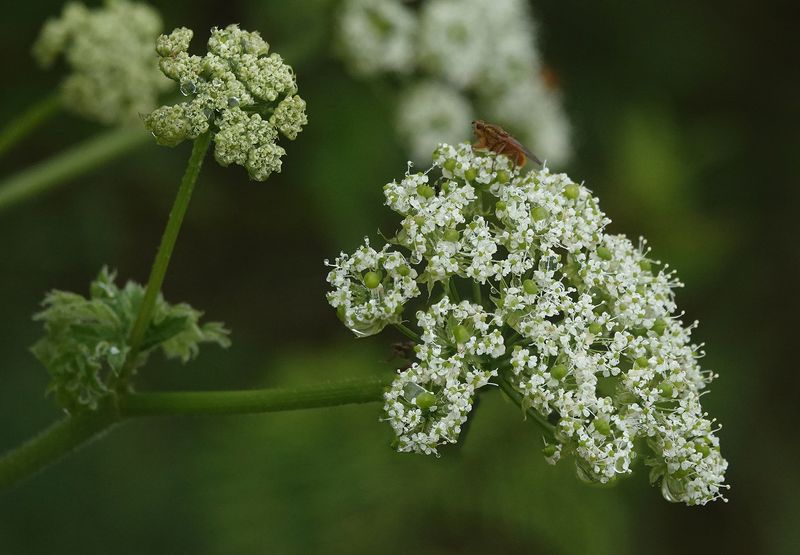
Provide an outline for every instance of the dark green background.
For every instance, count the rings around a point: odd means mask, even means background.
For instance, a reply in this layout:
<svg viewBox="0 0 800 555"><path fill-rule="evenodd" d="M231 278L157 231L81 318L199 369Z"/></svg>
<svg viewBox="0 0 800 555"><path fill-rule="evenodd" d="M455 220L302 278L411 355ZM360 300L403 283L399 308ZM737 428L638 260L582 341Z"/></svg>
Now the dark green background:
<svg viewBox="0 0 800 555"><path fill-rule="evenodd" d="M797 423L797 311L798 103L796 27L789 2L575 2L533 1L544 57L559 77L575 133L575 159L563 169L595 190L613 223L610 230L648 238L657 258L670 262L686 284L677 299L688 320L702 320L695 339L707 342L705 365L721 374L704 406L725 425L720 434L724 454L729 460L730 501L693 509L665 502L641 470L612 489L579 484L567 460L553 469L543 462L536 428L495 393L483 396L463 445L438 459L393 453L388 426L377 421L379 404L247 417L165 419L127 423L90 446L0 497L0 553L793 553L800 546ZM363 236L394 225L382 202L381 186L405 171L405 155L392 132L392 90L351 80L329 46L333 3L327 0L194 2L181 0L161 5L167 29L184 24L199 31L195 46L206 40L204 29L233 22L260 32L297 70L301 94L308 102L309 126L287 150L283 173L262 184L248 181L243 168L220 168L209 158L200 179L164 289L168 300L189 302L232 327L234 346L227 352L211 347L187 367L156 360L141 375L140 389L233 388L310 383L329 378L387 373L389 333L365 340L355 340L326 305L323 259L354 248ZM144 281L190 146L168 149L150 145L51 193L0 214L0 450L11 447L60 416L43 392L48 376L27 351L41 331L30 319L45 291L55 287L83 292L103 263L118 269L122 277ZM9 4L0 23L1 123L54 88L59 77L34 68L28 49L44 19L60 11L59 1ZM0 175L9 175L97 132L98 126L62 114L0 161Z"/></svg>

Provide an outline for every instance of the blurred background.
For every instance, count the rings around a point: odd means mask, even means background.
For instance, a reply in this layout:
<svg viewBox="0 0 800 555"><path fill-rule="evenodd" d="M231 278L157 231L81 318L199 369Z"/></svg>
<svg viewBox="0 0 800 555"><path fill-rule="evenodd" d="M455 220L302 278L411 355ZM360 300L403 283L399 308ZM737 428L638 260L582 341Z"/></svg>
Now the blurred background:
<svg viewBox="0 0 800 555"><path fill-rule="evenodd" d="M552 468L543 461L537 429L495 393L482 396L464 444L438 459L393 453L389 426L378 422L379 404L241 417L144 420L129 423L0 497L0 552L5 553L674 553L796 553L800 550L797 409L800 380L796 359L798 162L800 97L794 20L790 2L573 2L531 1L544 60L557 77L573 132L573 161L560 168L596 191L615 231L648 238L656 258L669 262L686 284L677 297L687 320L700 319L696 340L706 342L705 366L720 373L703 405L722 423L722 450L729 462L730 502L693 508L669 504L649 484L642 468L610 489L580 484L568 460ZM393 99L381 88L351 77L330 49L336 1L214 1L154 2L169 29L182 25L199 30L232 22L260 32L296 69L301 94L308 102L309 126L287 149L283 172L263 184L249 181L243 168L205 165L164 288L167 300L188 302L233 328L233 346L226 352L211 346L186 367L153 359L138 381L140 389L226 389L303 384L341 377L387 374L391 332L356 341L326 304L323 260L354 249L364 235L391 229L394 219L382 205L382 185L404 173L406 156L393 131ZM148 145L53 192L0 213L0 373L0 451L14 446L60 417L43 392L49 378L27 350L41 334L31 317L47 289L57 288L83 292L104 263L118 269L121 278L144 282L191 146L172 149ZM60 0L9 5L0 26L1 125L57 86L57 73L35 70L28 50L44 20L61 12ZM99 126L69 115L60 115L0 161L0 176L9 175L99 131Z"/></svg>

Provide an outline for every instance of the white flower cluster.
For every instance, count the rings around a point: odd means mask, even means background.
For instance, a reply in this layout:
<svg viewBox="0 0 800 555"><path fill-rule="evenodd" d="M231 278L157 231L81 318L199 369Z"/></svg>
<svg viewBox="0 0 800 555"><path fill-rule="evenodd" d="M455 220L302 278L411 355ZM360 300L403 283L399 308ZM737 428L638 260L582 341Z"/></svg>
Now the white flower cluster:
<svg viewBox="0 0 800 555"><path fill-rule="evenodd" d="M180 93L192 99L187 102L158 108L144 118L145 124L160 144L174 146L187 139L193 139L210 130L214 132L215 158L222 165L238 164L244 166L253 180L264 181L272 172L280 172L284 150L276 142L279 132L293 141L307 122L304 100L298 96L294 73L276 52L268 55L269 46L257 32L242 31L236 24L223 29L213 28L208 43L208 53L202 57L188 54L188 48L194 32L185 28L178 28L168 35L161 35L156 44L161 69L166 76L179 83Z"/></svg>
<svg viewBox="0 0 800 555"><path fill-rule="evenodd" d="M446 296L427 310L417 313L418 324L423 331L421 344L416 347L418 362L400 373L385 396L387 417L397 437L396 448L402 452L414 452L426 454L438 454L437 445L456 442L471 409L476 390L489 384L491 378L497 375L497 368L483 369L505 353L504 339L500 330L503 321L488 313L479 305L464 301L454 305Z"/></svg>
<svg viewBox="0 0 800 555"><path fill-rule="evenodd" d="M649 257L644 240L637 247L624 236L604 233L609 221L588 189L563 174L552 174L546 169L523 173L504 156L474 151L470 145L438 145L432 169L412 174L385 186L386 205L403 217L399 231L388 243L408 254L362 247L352 258L342 254L328 278L334 289L327 297L356 335L374 334L388 324L400 324L403 305L419 294L416 283L424 284L435 304L416 313L421 336L415 348L417 362L399 373L386 398L385 410L401 450L435 454L439 444L455 442L472 406L475 391L491 382L505 387L518 403L544 424L549 436L543 454L553 464L565 455L574 457L580 478L603 484L631 471L633 460L640 456L651 469L651 480L660 484L665 499L697 505L722 497L727 462L720 455L717 426L702 410L699 397L714 375L698 366L699 346L691 343L690 333L695 324L684 326L679 319L672 289L681 285L667 267ZM389 271L381 258L392 255L400 261L404 280ZM472 292L473 301L459 301L460 294Z"/></svg>
<svg viewBox="0 0 800 555"><path fill-rule="evenodd" d="M136 121L140 113L149 112L157 105L158 95L172 85L158 70L153 44L162 29L162 23L158 13L146 4L121 0L106 0L104 8L90 9L79 3L67 3L60 18L47 21L33 47L33 55L43 67L50 67L61 54L72 70L60 85L60 94L63 105L74 112L106 124Z"/></svg>
<svg viewBox="0 0 800 555"><path fill-rule="evenodd" d="M467 125L474 113L503 125L536 153L553 163L563 163L570 156L570 129L550 73L542 64L535 46L535 30L526 2L522 0L425 0L416 10L401 0L345 0L340 18L339 35L342 55L356 74L368 77L387 73L414 78L401 92L397 113L397 128L416 161L425 162L438 141L457 142L469 133Z"/></svg>
<svg viewBox="0 0 800 555"><path fill-rule="evenodd" d="M335 289L327 295L328 301L335 308L342 322L358 336L363 337L379 333L387 324L400 323L402 310L406 301L420 294L416 279L418 275L401 253L391 250L387 244L381 251L374 250L369 244L369 240L365 238L365 243L351 257L343 253L336 260L328 276L328 280Z"/></svg>

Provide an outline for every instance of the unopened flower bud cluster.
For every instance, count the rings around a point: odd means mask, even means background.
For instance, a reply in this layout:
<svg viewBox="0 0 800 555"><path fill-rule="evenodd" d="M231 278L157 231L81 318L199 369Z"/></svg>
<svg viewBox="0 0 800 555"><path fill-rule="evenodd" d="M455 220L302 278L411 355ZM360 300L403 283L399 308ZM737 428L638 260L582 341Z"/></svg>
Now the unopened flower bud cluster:
<svg viewBox="0 0 800 555"><path fill-rule="evenodd" d="M396 123L398 131L416 161L424 162L438 141L458 141L469 132L468 123L477 117L503 125L538 155L554 163L564 162L570 156L570 130L552 74L541 62L535 43L535 28L525 0L424 0L417 9L400 0L345 0L340 17L339 44L342 56L356 74L366 77L385 75L401 76L407 84L400 92Z"/></svg>
<svg viewBox="0 0 800 555"><path fill-rule="evenodd" d="M157 105L159 94L173 86L159 71L153 44L162 29L162 22L157 12L145 4L120 0L107 0L102 8L90 9L75 1L66 5L60 18L47 21L33 47L33 55L43 67L50 67L62 54L72 72L61 83L59 92L63 105L74 112L106 124L138 121L139 114L149 112Z"/></svg>
<svg viewBox="0 0 800 555"><path fill-rule="evenodd" d="M210 131L214 133L215 158L223 166L234 164L244 166L253 180L264 181L271 173L280 171L285 150L276 143L279 133L293 141L307 122L304 99L297 95L297 85L293 71L277 53L268 54L269 46L257 32L248 32L231 25L223 29L213 28L208 43L208 52L204 57L188 54L188 48L194 32L186 28L178 28L168 35L160 36L156 44L161 69L165 75L179 84L180 92L190 100L174 105L160 107L145 117L145 124L160 144L172 146Z"/></svg>
<svg viewBox="0 0 800 555"><path fill-rule="evenodd" d="M691 342L690 333L695 324L684 326L677 315L673 289L680 284L668 268L651 258L643 240L637 247L625 237L604 232L609 221L588 189L565 175L542 171L521 172L506 157L474 152L470 145L441 145L434 154L433 167L422 173L409 173L384 187L387 205L402 217L398 232L378 251L368 242L352 255L342 254L332 265L328 298L345 324L358 336L373 335L388 325L402 323L404 306L416 298L428 307L415 312L419 337L414 364L400 371L385 398L386 418L396 433L398 450L437 454L438 446L456 442L479 389L495 384L508 386L523 409L533 412L550 430L543 452L549 463L571 455L581 479L604 484L630 472L635 458L643 460L666 499L694 505L721 498L727 464L720 454L716 423L703 412L699 397L713 376L698 365L699 347Z"/></svg>

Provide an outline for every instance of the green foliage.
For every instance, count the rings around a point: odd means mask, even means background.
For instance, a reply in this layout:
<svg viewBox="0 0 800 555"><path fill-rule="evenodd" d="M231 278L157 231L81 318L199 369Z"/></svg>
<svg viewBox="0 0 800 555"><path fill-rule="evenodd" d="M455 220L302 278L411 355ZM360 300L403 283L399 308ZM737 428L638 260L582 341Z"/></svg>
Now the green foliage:
<svg viewBox="0 0 800 555"><path fill-rule="evenodd" d="M184 303L170 306L159 294L152 319L139 348L128 343L130 332L146 291L143 286L130 281L121 289L114 282L116 274L104 267L95 281L91 282L89 299L72 292L53 290L43 300L44 309L33 318L44 323L45 336L32 347L32 352L47 368L51 376L48 392L54 393L59 404L70 412L86 408L94 410L99 401L115 391L129 387L128 380L147 360L151 352L159 348L167 358L178 358L184 363L198 355L200 343L215 343L223 347L229 346L228 331L221 323L215 322L200 324L201 312Z"/></svg>

